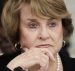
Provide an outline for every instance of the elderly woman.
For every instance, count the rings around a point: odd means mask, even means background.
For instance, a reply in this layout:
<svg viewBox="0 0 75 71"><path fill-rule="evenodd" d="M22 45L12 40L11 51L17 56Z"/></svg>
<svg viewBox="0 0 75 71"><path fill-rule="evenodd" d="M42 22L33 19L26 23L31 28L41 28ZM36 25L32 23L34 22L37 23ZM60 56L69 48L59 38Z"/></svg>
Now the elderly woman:
<svg viewBox="0 0 75 71"><path fill-rule="evenodd" d="M5 60L6 64L6 69L4 68L5 71L72 71L72 69L75 69L70 65L68 64L71 62L66 62L65 59L64 55L59 54L59 52L64 45L62 44L64 43L68 40L73 31L73 27L71 22L71 18L69 13L66 8L63 0L8 0L3 10L2 17L2 23L4 28L7 33L8 38L12 44L16 47L13 47L11 48L15 50L13 51L12 50L13 55L10 55L10 60L9 58L8 64ZM17 50L16 52L22 52L17 55L16 55L15 51L16 49Z"/></svg>

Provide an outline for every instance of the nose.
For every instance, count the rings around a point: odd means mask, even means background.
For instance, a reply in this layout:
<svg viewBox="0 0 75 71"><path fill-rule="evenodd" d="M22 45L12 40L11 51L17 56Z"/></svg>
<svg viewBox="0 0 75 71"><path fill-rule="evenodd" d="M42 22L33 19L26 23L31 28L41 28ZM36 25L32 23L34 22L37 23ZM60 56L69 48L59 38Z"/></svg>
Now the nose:
<svg viewBox="0 0 75 71"><path fill-rule="evenodd" d="M41 29L39 33L39 37L41 40L45 40L49 39L50 35L49 36L49 32L46 28L42 28L44 29Z"/></svg>

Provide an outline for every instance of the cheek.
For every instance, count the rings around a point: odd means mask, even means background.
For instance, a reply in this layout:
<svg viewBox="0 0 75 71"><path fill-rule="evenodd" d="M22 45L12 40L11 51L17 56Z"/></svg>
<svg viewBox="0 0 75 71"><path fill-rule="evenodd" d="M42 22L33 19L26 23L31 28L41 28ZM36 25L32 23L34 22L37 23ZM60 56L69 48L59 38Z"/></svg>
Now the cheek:
<svg viewBox="0 0 75 71"><path fill-rule="evenodd" d="M58 52L62 47L63 39L63 37L64 36L60 35L57 40L56 45L57 48L56 48Z"/></svg>
<svg viewBox="0 0 75 71"><path fill-rule="evenodd" d="M54 43L55 41L54 46L53 53L55 54L60 51L61 47L62 49L63 37L63 32L62 28L60 28L56 31L55 32L53 36L54 36Z"/></svg>
<svg viewBox="0 0 75 71"><path fill-rule="evenodd" d="M22 47L27 47L28 48L32 47L36 39L36 34L32 32L31 32L24 28L24 30L22 27L20 37L20 42Z"/></svg>
<svg viewBox="0 0 75 71"><path fill-rule="evenodd" d="M63 39L63 30L61 29L62 30L58 30L55 34L55 46L54 53L55 53L59 52L62 47Z"/></svg>
<svg viewBox="0 0 75 71"><path fill-rule="evenodd" d="M29 39L25 36L21 34L20 38L20 42L22 47L27 47L27 46L29 43Z"/></svg>
<svg viewBox="0 0 75 71"><path fill-rule="evenodd" d="M21 32L20 38L20 42L22 47L29 47L31 42L31 36L29 35L25 32Z"/></svg>

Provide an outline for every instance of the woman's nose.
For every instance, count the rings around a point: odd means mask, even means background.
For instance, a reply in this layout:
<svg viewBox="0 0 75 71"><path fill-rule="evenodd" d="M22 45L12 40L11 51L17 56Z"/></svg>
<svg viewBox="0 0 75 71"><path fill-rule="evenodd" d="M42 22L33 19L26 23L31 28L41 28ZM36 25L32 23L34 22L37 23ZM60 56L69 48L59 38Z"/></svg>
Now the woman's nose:
<svg viewBox="0 0 75 71"><path fill-rule="evenodd" d="M49 31L48 30L44 28L45 29L40 30L39 34L39 38L43 40L45 40L49 39L50 35L49 36Z"/></svg>

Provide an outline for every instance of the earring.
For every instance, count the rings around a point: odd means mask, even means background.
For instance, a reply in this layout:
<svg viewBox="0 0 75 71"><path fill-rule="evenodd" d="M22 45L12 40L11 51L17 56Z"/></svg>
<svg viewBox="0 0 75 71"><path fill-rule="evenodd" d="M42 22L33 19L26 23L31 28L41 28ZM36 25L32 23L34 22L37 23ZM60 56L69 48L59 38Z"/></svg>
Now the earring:
<svg viewBox="0 0 75 71"><path fill-rule="evenodd" d="M63 48L65 46L66 42L64 39L63 44Z"/></svg>
<svg viewBox="0 0 75 71"><path fill-rule="evenodd" d="M15 43L15 47L16 51L20 51L22 49L20 48L21 46L19 42L17 43Z"/></svg>

